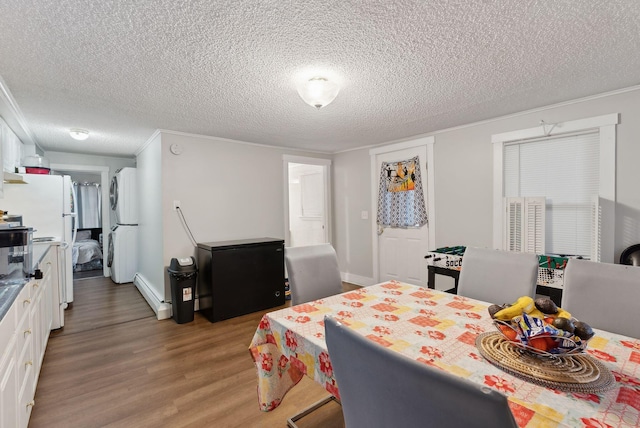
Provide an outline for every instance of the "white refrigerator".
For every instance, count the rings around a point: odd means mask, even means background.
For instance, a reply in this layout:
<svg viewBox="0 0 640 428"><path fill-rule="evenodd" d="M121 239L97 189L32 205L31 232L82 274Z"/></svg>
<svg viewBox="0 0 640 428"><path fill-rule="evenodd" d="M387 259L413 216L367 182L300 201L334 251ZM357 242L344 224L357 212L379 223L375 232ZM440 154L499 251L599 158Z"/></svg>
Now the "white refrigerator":
<svg viewBox="0 0 640 428"><path fill-rule="evenodd" d="M70 176L34 174L25 174L23 177L27 184L4 183L4 198L0 200L0 209L7 211L11 214L22 215L23 226L32 227L34 242L51 240L61 242L58 247L59 285L57 307L54 311L54 326L60 327L64 325L64 310L73 300L73 284L72 253L76 232L76 220L74 190Z"/></svg>

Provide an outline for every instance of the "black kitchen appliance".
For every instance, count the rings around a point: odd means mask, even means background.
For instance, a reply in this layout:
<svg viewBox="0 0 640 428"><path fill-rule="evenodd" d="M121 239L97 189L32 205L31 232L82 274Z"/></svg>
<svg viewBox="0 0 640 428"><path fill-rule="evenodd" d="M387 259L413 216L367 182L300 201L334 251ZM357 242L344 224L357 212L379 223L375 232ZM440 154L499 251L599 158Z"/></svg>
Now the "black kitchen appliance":
<svg viewBox="0 0 640 428"><path fill-rule="evenodd" d="M29 278L32 270L32 243L33 229L26 227L14 227L7 223L0 223L0 280Z"/></svg>

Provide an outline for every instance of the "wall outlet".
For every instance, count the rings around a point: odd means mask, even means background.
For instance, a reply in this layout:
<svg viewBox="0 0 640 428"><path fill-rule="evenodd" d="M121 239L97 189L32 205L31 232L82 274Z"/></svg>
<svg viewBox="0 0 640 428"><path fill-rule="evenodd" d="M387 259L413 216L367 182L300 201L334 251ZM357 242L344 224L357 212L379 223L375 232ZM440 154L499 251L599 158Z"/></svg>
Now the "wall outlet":
<svg viewBox="0 0 640 428"><path fill-rule="evenodd" d="M174 210L178 210L180 207L180 201L178 200L174 200L173 202L173 206Z"/></svg>
<svg viewBox="0 0 640 428"><path fill-rule="evenodd" d="M369 218L368 211L361 211L361 219L363 220L367 220Z"/></svg>

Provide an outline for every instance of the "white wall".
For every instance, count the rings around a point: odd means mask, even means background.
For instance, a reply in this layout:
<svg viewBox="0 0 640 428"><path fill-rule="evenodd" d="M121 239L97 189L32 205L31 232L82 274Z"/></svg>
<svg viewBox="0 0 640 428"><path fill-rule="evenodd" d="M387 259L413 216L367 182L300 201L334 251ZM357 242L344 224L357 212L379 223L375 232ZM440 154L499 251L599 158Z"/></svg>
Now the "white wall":
<svg viewBox="0 0 640 428"><path fill-rule="evenodd" d="M244 143L209 137L162 131L138 154L138 177L141 200L141 259L140 272L153 290L162 290L165 300L170 300L170 282L165 270L173 257L196 256L196 249L189 239L173 206L173 201L177 200L196 241L201 243L238 239L268 237L284 240L284 199L283 154L290 154L323 158L327 156ZM179 155L172 154L169 147L177 143L182 151Z"/></svg>
<svg viewBox="0 0 640 428"><path fill-rule="evenodd" d="M109 173L111 179L117 169L124 167L136 167L136 158L115 157L92 155L73 153L46 151L43 156L49 159L50 163L63 164L84 165L101 166L105 166L109 167Z"/></svg>
<svg viewBox="0 0 640 428"><path fill-rule="evenodd" d="M375 222L376 214L371 212L370 177L370 162L369 148L342 153L334 156L333 165L333 216L334 220L333 235L333 242L345 280L361 285L370 285L373 280L373 270L371 224ZM368 211L368 219L364 221L361 217L362 211Z"/></svg>
<svg viewBox="0 0 640 428"><path fill-rule="evenodd" d="M554 106L434 133L435 140L434 151L436 226L435 236L436 246L460 245L492 247L492 172L493 165L491 135L499 133L538 126L540 120L550 123L562 122L613 113L620 113L620 123L617 127L617 177L615 251L614 257L617 261L622 250L631 244L640 243L640 167L640 86L627 91L609 94ZM334 214L336 246L341 268L361 276L373 276L370 250L371 246L370 226L364 227L359 213L371 204L369 179L370 173L368 150L357 150L334 155L335 175ZM369 221L376 221L371 212Z"/></svg>
<svg viewBox="0 0 640 428"><path fill-rule="evenodd" d="M163 171L161 167L162 147L160 134L156 133L137 155L137 173L139 220L138 234L139 239L138 254L138 273L140 277L136 279L136 284L141 291L152 307L157 312L161 303L165 298L164 281L165 275L163 267L163 224L162 197Z"/></svg>
<svg viewBox="0 0 640 428"><path fill-rule="evenodd" d="M72 181L79 183L95 183L100 184L101 180L100 174L90 173L73 172L73 173L66 174L70 176ZM104 207L105 213L109 207Z"/></svg>

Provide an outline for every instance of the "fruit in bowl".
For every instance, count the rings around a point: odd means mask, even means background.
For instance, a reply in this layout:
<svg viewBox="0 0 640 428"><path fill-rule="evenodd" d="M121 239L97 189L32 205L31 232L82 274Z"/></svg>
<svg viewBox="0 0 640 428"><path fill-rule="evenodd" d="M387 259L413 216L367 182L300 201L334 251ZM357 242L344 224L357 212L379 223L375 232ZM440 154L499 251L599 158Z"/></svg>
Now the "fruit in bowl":
<svg viewBox="0 0 640 428"><path fill-rule="evenodd" d="M548 356L571 354L584 352L588 341L594 334L592 328L586 323L573 318L569 312L557 306L554 302L547 298L539 298L535 300L528 296L522 296L515 302L509 305L492 305L487 309L497 328L503 335L507 339L516 346L536 354Z"/></svg>

